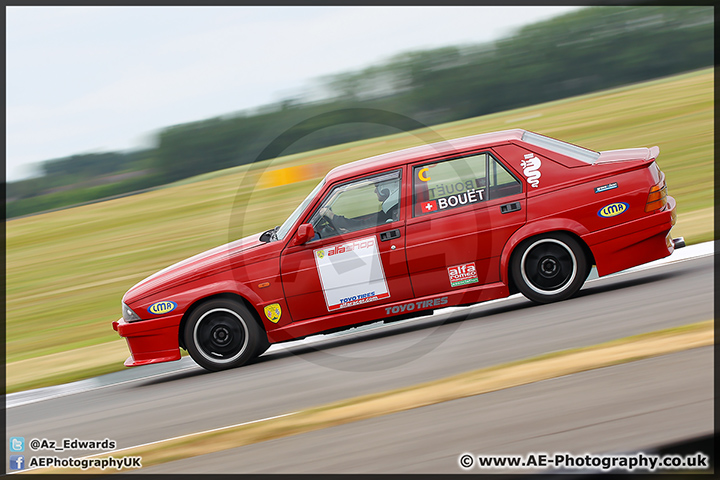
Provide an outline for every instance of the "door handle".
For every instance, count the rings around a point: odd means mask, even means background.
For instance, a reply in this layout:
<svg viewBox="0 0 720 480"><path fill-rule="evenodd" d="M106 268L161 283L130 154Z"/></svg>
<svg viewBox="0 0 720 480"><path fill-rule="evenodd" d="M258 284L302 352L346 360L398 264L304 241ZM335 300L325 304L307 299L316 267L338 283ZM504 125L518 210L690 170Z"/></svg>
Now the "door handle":
<svg viewBox="0 0 720 480"><path fill-rule="evenodd" d="M503 214L517 211L521 210L521 206L520 202L514 202L510 203L504 204L500 206L501 214Z"/></svg>
<svg viewBox="0 0 720 480"><path fill-rule="evenodd" d="M394 239L398 238L402 235L401 234L399 229L395 229L393 230L387 231L380 233L380 239L381 241L385 241Z"/></svg>

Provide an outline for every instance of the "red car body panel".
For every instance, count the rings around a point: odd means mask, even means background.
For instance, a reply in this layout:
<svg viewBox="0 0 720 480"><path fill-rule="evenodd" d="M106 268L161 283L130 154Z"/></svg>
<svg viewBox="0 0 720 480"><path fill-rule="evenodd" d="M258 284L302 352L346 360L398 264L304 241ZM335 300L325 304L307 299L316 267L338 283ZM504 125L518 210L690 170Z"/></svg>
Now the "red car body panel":
<svg viewBox="0 0 720 480"><path fill-rule="evenodd" d="M601 276L670 255L674 249L669 233L675 222L675 200L667 195L667 205L650 213L645 211L651 186L664 184L664 175L655 163L659 147L602 151L589 162L524 141L525 130L511 130L463 138L394 152L336 167L326 177L323 187L280 241L262 242L258 234L212 249L169 267L136 284L122 299L141 319L136 321L117 320L112 327L127 339L132 355L124 364L134 366L180 359L184 322L195 307L210 297L227 296L242 302L255 314L272 344L363 323L455 305L463 305L509 296L513 284L508 270L514 250L529 237L552 232L567 232L582 241ZM327 194L337 186L367 176L399 171L401 180L400 215L397 220L361 231L295 245L294 238L299 226L308 222ZM446 211L424 214L418 206L437 207L415 179L425 164L434 166L443 160L484 154L523 187L505 191L497 184L498 199L491 196L475 203L462 204ZM330 311L328 286L323 284L316 255L363 240L375 250L389 292L368 303L349 304L346 308ZM277 303L281 314L272 321L263 308ZM382 240L382 235L394 231L397 236L389 241ZM158 302L167 307L164 313L153 313ZM487 193L495 188L488 183L477 189ZM482 177L490 182L490 171ZM453 277L466 279L453 283Z"/></svg>

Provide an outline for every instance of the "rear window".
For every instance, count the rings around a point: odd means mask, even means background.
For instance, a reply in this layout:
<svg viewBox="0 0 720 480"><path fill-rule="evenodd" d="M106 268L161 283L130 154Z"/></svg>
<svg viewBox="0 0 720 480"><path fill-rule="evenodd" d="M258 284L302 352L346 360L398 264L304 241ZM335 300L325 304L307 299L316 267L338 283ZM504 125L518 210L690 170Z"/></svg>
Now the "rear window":
<svg viewBox="0 0 720 480"><path fill-rule="evenodd" d="M522 141L575 159L593 165L600 155L600 153L549 137L526 131L523 134Z"/></svg>

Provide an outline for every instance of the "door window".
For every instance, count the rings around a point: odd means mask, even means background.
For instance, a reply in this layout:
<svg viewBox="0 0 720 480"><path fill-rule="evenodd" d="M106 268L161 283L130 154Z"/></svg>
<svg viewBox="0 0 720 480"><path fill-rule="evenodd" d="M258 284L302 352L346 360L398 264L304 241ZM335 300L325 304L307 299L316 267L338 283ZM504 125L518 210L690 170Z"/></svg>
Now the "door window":
<svg viewBox="0 0 720 480"><path fill-rule="evenodd" d="M416 166L413 170L413 199L414 203L413 216L420 216L472 204L479 204L491 198L498 198L522 192L522 184L488 152L460 158Z"/></svg>
<svg viewBox="0 0 720 480"><path fill-rule="evenodd" d="M366 178L340 185L331 190L320 206L314 213L310 220L316 233L316 238L327 238L393 222L400 218L400 170L390 173Z"/></svg>

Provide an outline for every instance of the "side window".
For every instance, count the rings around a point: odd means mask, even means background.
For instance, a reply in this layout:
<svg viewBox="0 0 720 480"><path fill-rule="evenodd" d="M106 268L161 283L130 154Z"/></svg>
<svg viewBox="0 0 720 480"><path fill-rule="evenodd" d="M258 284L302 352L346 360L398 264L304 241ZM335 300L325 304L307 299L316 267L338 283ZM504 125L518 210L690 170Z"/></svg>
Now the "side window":
<svg viewBox="0 0 720 480"><path fill-rule="evenodd" d="M316 233L315 239L326 238L388 223L398 220L400 213L400 170L391 173L365 178L338 186L332 189L312 216L310 221Z"/></svg>
<svg viewBox="0 0 720 480"><path fill-rule="evenodd" d="M488 198L494 199L512 195L522 193L522 183L517 179L499 162L493 157L489 155L488 183L489 187Z"/></svg>
<svg viewBox="0 0 720 480"><path fill-rule="evenodd" d="M414 216L421 215L484 201L486 197L485 191L486 181L487 153L419 166L413 168L414 186Z"/></svg>
<svg viewBox="0 0 720 480"><path fill-rule="evenodd" d="M417 166L413 170L413 215L418 216L472 204L477 204L490 199L498 198L522 192L522 184L510 173L491 155L486 152L481 154Z"/></svg>

